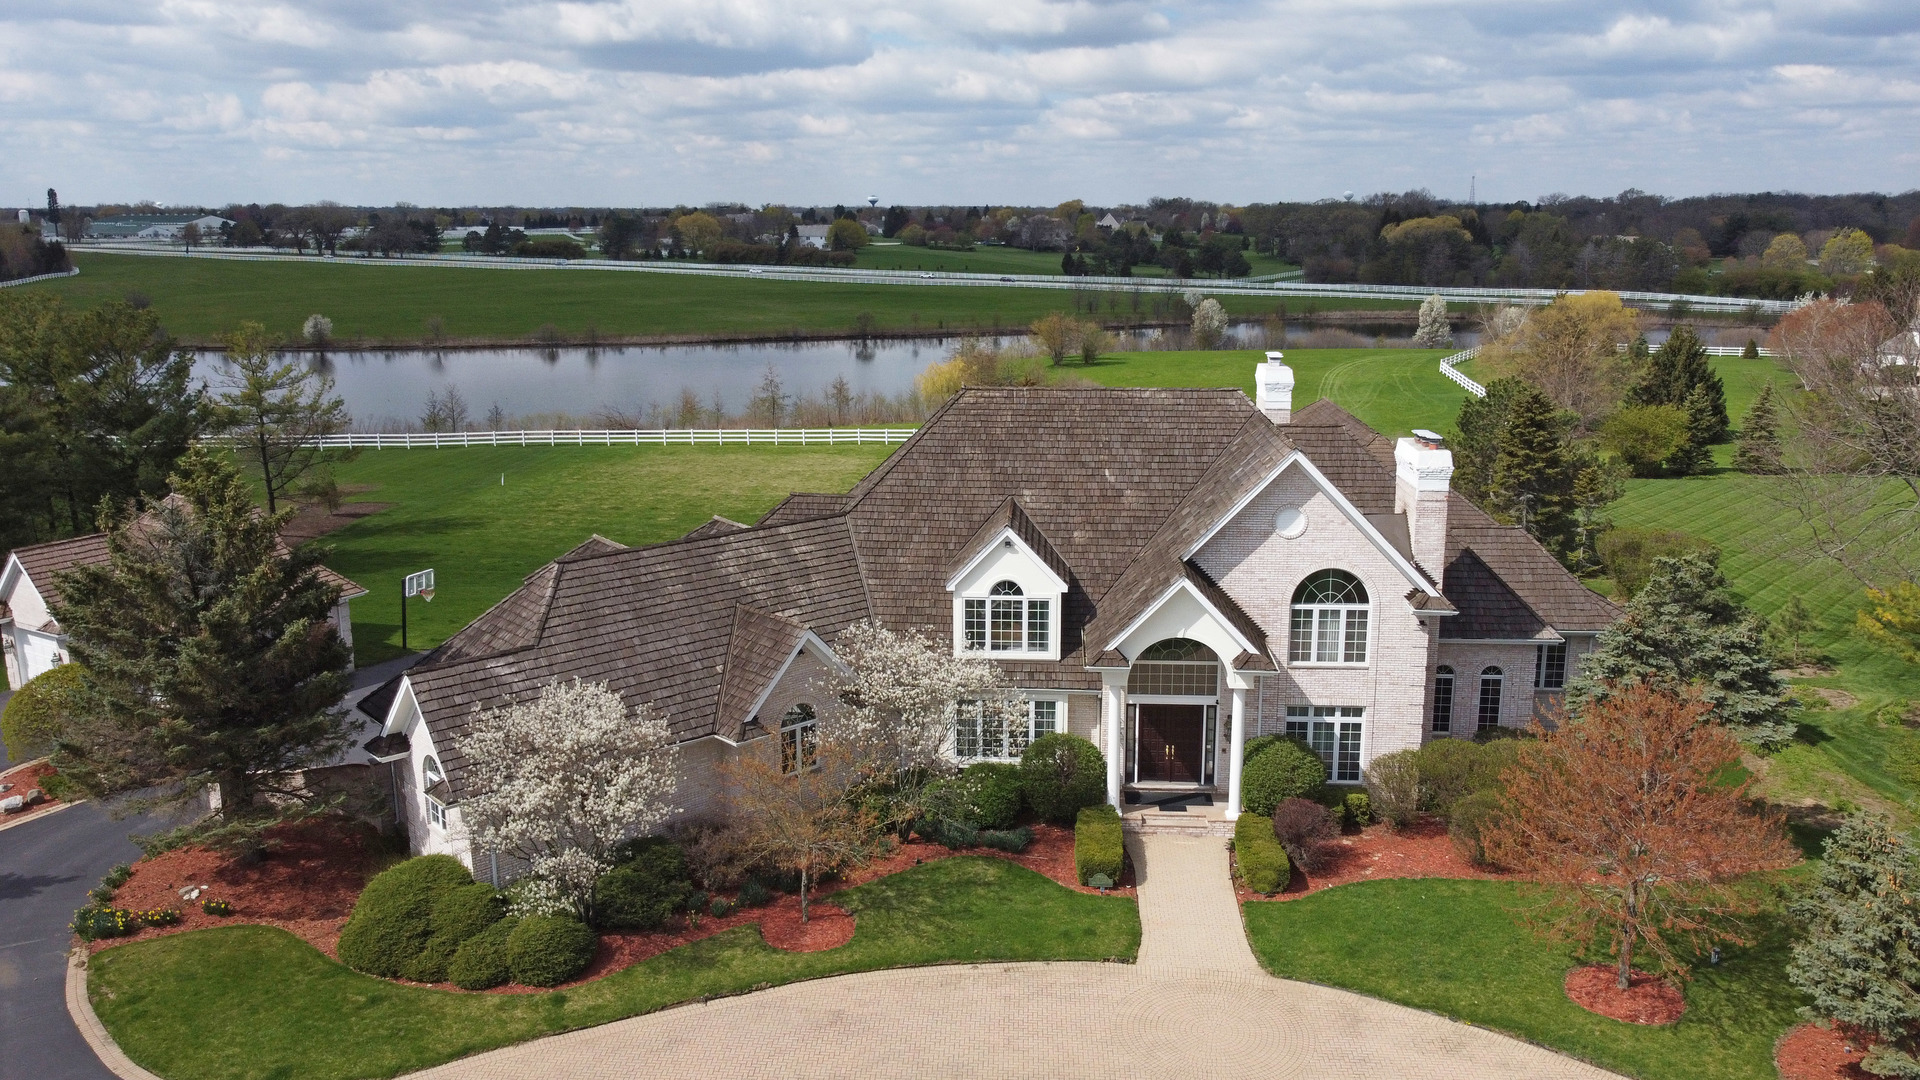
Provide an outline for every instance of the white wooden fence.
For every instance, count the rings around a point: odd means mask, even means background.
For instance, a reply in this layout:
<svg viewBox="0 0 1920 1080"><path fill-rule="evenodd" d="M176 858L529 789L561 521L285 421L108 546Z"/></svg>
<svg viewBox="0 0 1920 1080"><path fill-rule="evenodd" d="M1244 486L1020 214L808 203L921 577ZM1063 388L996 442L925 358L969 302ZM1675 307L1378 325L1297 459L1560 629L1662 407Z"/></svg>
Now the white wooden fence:
<svg viewBox="0 0 1920 1080"><path fill-rule="evenodd" d="M550 430L490 431L428 433L351 433L321 437L316 443L323 449L387 449L450 448L483 446L739 445L791 445L890 444L906 442L916 428L857 428L795 429Z"/></svg>
<svg viewBox="0 0 1920 1080"><path fill-rule="evenodd" d="M1455 369L1454 365L1471 360L1479 351L1477 347L1465 350L1443 358L1438 362L1441 373L1477 397L1485 397L1487 393L1483 385Z"/></svg>
<svg viewBox="0 0 1920 1080"><path fill-rule="evenodd" d="M81 272L77 266L67 271L14 279L0 282L0 288L19 286L44 281L61 279L77 275Z"/></svg>

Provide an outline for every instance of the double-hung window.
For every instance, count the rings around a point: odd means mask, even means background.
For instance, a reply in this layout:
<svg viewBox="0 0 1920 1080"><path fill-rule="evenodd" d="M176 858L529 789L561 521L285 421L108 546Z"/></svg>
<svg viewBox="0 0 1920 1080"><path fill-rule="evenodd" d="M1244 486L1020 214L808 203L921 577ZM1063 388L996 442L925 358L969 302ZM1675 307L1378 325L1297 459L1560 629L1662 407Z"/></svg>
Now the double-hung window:
<svg viewBox="0 0 1920 1080"><path fill-rule="evenodd" d="M818 753L818 730L816 713L810 705L802 703L791 707L783 717L780 731L781 767L783 774L793 774L815 767Z"/></svg>
<svg viewBox="0 0 1920 1080"><path fill-rule="evenodd" d="M1444 665L1437 668L1434 680L1430 730L1435 733L1451 733L1452 723L1455 671L1449 666Z"/></svg>
<svg viewBox="0 0 1920 1080"><path fill-rule="evenodd" d="M1359 664L1367 663L1369 629L1368 593L1356 577L1343 571L1328 569L1311 574L1295 591L1291 608L1289 662Z"/></svg>
<svg viewBox="0 0 1920 1080"><path fill-rule="evenodd" d="M443 770L435 757L429 755L423 759L421 768L426 816L430 824L438 828L445 828L447 824L445 803L443 799L445 792Z"/></svg>
<svg viewBox="0 0 1920 1080"><path fill-rule="evenodd" d="M1285 735L1304 741L1326 764L1330 781L1340 783L1358 783L1361 779L1361 739L1364 708L1355 706L1324 706L1288 705L1287 709Z"/></svg>
<svg viewBox="0 0 1920 1080"><path fill-rule="evenodd" d="M1536 646L1535 690L1559 690L1565 688L1567 665L1567 645L1563 642L1544 644Z"/></svg>
<svg viewBox="0 0 1920 1080"><path fill-rule="evenodd" d="M963 623L964 642L966 650L998 653L1049 652L1051 648L1051 626L1052 604L1051 599L1026 597L1018 584L1008 579L994 584L986 598L969 598L964 600Z"/></svg>
<svg viewBox="0 0 1920 1080"><path fill-rule="evenodd" d="M1478 731L1488 731L1499 727L1502 703L1503 673L1500 667L1491 666L1483 669L1480 677L1478 703Z"/></svg>
<svg viewBox="0 0 1920 1080"><path fill-rule="evenodd" d="M1064 731L1064 704L1058 700L1036 699L1025 702L1024 717L1016 716L1012 723L1006 723L1000 711L985 708L979 701L961 702L956 710L954 743L956 757L962 760L1007 760L1019 758L1032 740L1044 735Z"/></svg>

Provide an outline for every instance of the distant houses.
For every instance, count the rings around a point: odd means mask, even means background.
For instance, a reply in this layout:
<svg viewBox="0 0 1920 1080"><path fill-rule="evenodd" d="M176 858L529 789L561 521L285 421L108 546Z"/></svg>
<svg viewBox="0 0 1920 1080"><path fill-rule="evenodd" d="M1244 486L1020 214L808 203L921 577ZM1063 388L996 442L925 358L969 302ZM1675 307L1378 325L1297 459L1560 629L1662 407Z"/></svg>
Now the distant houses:
<svg viewBox="0 0 1920 1080"><path fill-rule="evenodd" d="M196 225L203 238L219 237L222 229L235 225L234 221L215 215L119 215L103 218L89 223L86 236L93 239L134 239L179 240L188 224Z"/></svg>

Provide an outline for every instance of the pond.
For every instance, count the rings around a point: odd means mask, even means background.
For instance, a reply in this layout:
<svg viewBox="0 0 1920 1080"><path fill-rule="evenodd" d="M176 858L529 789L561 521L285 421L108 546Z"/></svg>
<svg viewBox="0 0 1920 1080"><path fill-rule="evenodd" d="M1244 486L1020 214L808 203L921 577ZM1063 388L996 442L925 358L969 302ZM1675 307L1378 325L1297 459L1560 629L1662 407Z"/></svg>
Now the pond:
<svg viewBox="0 0 1920 1080"><path fill-rule="evenodd" d="M429 396L456 389L477 424L496 406L514 423L540 427L566 423L562 418L603 419L613 426L645 426L690 393L709 411L716 404L728 415L744 412L771 366L786 395L821 399L836 380L843 377L854 396L897 398L912 390L917 374L950 354L958 339L922 338L781 343L437 350L356 351L306 355L306 362L331 375L359 430L398 430L418 424ZM1412 327L1405 324L1367 324L1335 329L1287 325L1285 347L1359 347L1377 343L1406 347ZM1186 330L1148 330L1115 334L1128 349L1175 349L1191 347ZM1239 324L1230 328L1226 348L1267 348L1269 330L1260 324ZM220 353L200 353L195 371L218 387L226 366ZM1470 344L1471 334L1456 334L1456 340Z"/></svg>

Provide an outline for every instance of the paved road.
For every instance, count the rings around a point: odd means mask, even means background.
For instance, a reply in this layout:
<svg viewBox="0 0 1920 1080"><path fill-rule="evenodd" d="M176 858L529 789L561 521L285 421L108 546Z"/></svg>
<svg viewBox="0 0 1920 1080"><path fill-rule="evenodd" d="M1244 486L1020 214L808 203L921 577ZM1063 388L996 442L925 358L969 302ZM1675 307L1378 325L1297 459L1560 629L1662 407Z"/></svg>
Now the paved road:
<svg viewBox="0 0 1920 1080"><path fill-rule="evenodd" d="M1144 1075L1235 1077L1557 1078L1601 1080L1612 1075L1537 1047L1410 1009L1336 990L1274 979L1259 968L1245 940L1220 840L1149 835L1136 851L1144 938L1139 964L1012 964L887 971L809 982L664 1012L495 1051L413 1075L415 1080L587 1080L610 1076L881 1077Z"/></svg>

